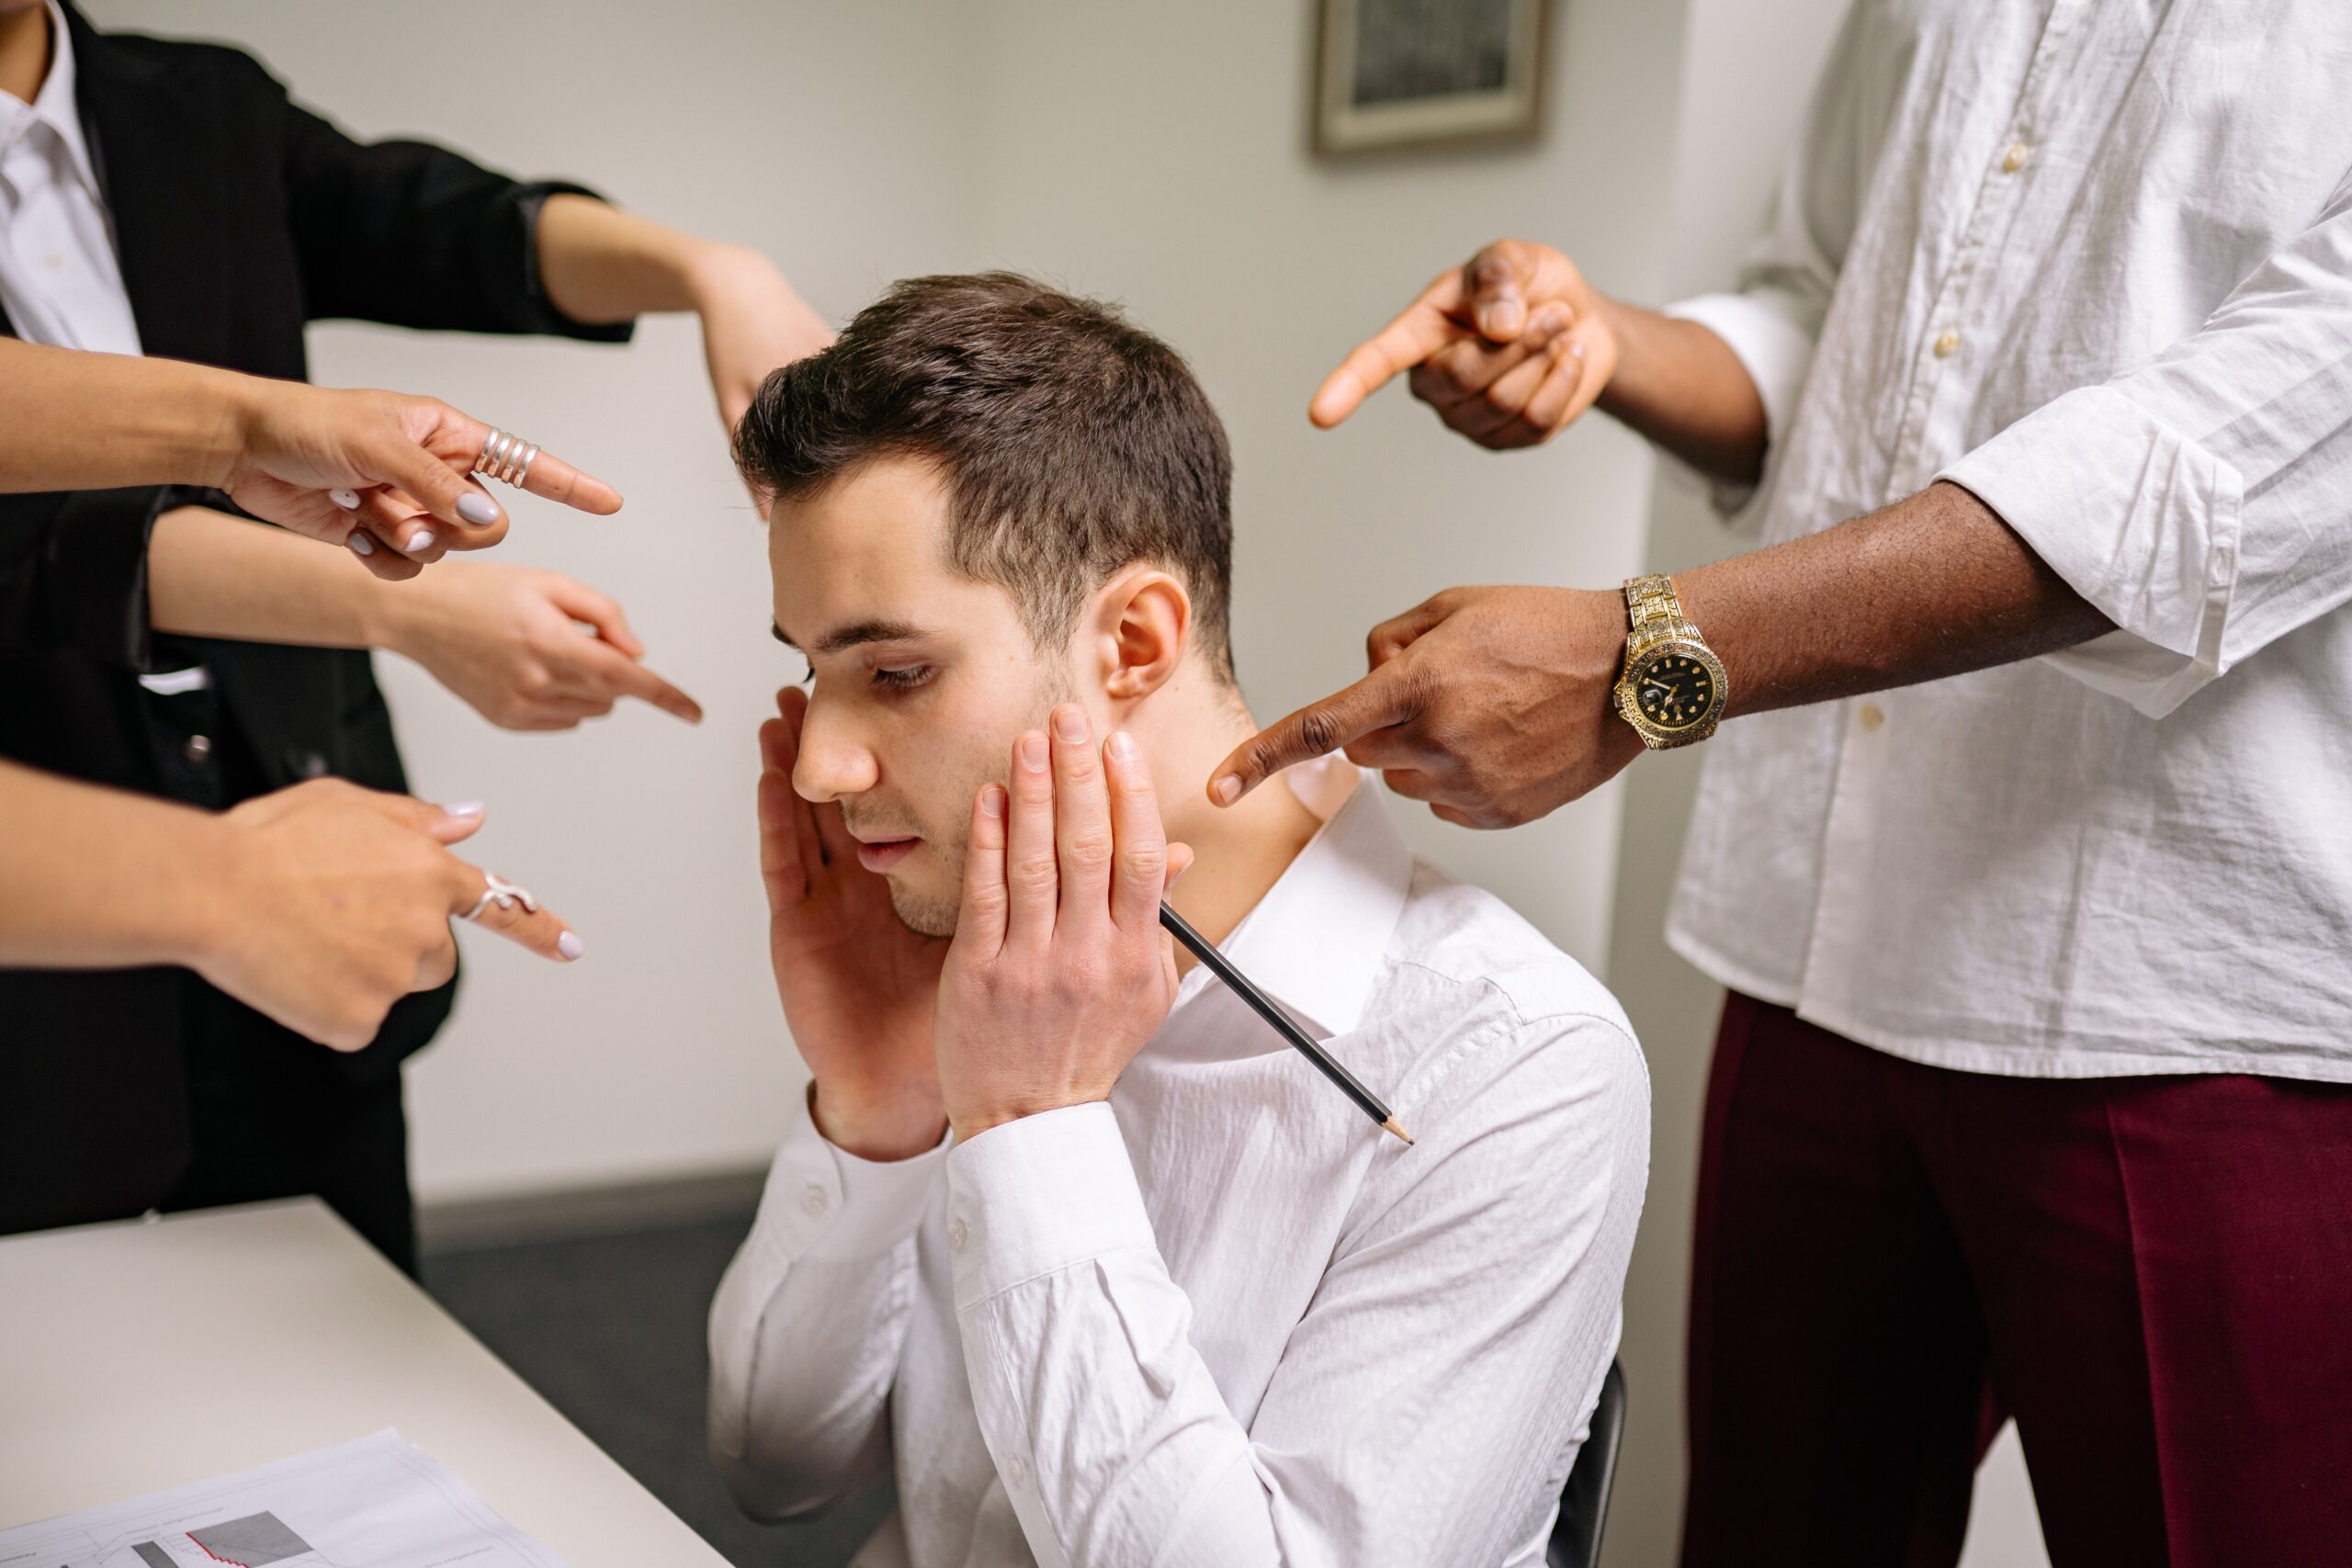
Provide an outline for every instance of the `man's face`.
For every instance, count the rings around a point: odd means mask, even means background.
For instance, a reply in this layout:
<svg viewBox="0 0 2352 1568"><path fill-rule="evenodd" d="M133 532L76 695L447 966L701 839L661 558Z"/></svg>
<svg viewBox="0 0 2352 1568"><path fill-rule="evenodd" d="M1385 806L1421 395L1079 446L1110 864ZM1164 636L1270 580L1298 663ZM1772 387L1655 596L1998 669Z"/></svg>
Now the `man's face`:
<svg viewBox="0 0 2352 1568"><path fill-rule="evenodd" d="M886 876L899 918L918 931L943 936L954 931L973 798L982 783L1005 781L1011 744L1023 730L1038 726L1073 687L1065 652L1039 655L1007 590L958 574L948 558L949 500L934 466L916 458L885 457L864 464L812 499L777 502L771 513L770 549L775 627L808 657L814 679L793 785L807 800L838 802L865 866Z"/></svg>

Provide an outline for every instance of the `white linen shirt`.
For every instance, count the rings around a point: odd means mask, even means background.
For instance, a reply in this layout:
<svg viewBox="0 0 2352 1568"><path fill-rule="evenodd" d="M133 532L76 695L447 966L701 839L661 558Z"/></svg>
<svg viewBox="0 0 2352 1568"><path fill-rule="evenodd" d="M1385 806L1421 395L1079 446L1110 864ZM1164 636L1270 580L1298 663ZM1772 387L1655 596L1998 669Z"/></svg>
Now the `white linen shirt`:
<svg viewBox="0 0 2352 1568"><path fill-rule="evenodd" d="M829 1145L801 1107L783 1141L754 1226L718 1292L710 1319L712 1448L739 1501L763 1517L813 1511L893 1461L901 1515L858 1561L933 1568L1082 1563L1093 1568L1426 1568L1430 1563L1539 1565L1557 1498L1617 1343L1623 1282L1647 1172L1647 1076L1623 1016L1600 985L1495 898L1415 864L1374 791L1337 761L1288 775L1327 822L1227 943L1226 951L1392 1107L1417 1144L1389 1138L1203 968L1186 975L1169 1019L1123 1075L1109 1100L1028 1117L902 1163L870 1164Z"/></svg>
<svg viewBox="0 0 2352 1568"><path fill-rule="evenodd" d="M1882 1050L1951 1067L2042 1077L2228 1070L2350 1082L2352 1074L2352 6L2342 0L2252 0L2226 6L2053 0L1863 0L1849 17L1740 290L1675 308L1720 333L1748 367L1768 408L1770 459L1742 517L1769 543L1811 534L1947 478L1977 494L2119 629L2073 651L1864 698L1737 718L1713 741L1668 928L1674 947L1717 979Z"/></svg>
<svg viewBox="0 0 2352 1568"><path fill-rule="evenodd" d="M48 73L31 105L0 91L0 302L20 339L48 345L126 355L141 354L141 342L119 270L111 229L79 118L71 37L54 0L49 5L52 57Z"/></svg>

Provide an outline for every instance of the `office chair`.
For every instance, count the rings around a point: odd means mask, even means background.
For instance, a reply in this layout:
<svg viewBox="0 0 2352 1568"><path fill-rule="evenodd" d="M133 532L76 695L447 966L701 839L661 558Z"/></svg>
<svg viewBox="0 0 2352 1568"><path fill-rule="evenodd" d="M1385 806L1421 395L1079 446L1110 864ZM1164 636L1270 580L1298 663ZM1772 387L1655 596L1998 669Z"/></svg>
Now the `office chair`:
<svg viewBox="0 0 2352 1568"><path fill-rule="evenodd" d="M1566 1483L1545 1558L1546 1568L1596 1568L1623 1430L1626 1396L1622 1369L1612 1360L1590 1419L1588 1438L1578 1451Z"/></svg>

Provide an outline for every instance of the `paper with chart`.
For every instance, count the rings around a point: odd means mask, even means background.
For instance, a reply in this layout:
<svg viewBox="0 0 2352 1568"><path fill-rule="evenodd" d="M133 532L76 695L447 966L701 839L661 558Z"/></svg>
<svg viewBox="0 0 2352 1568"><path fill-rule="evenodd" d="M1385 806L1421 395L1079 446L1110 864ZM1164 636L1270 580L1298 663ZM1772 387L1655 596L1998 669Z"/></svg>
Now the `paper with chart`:
<svg viewBox="0 0 2352 1568"><path fill-rule="evenodd" d="M457 1476L388 1427L366 1438L231 1475L70 1516L0 1531L0 1568L434 1568L462 1562L469 1568L563 1568L555 1553L500 1518Z"/></svg>

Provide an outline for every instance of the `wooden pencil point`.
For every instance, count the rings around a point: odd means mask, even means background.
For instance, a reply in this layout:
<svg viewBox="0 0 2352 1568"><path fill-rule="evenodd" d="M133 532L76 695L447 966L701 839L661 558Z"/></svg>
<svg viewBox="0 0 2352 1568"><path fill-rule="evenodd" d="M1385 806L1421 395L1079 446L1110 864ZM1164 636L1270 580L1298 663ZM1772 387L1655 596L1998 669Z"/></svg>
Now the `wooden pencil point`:
<svg viewBox="0 0 2352 1568"><path fill-rule="evenodd" d="M1413 1145L1414 1140L1392 1115L1382 1122L1383 1129L1405 1142L1408 1146Z"/></svg>

